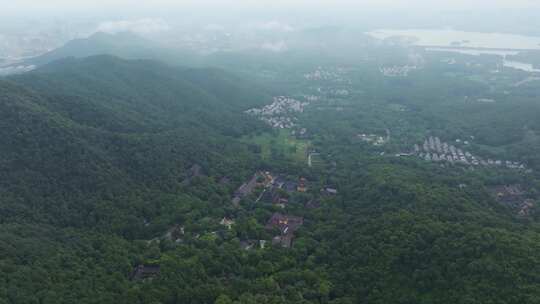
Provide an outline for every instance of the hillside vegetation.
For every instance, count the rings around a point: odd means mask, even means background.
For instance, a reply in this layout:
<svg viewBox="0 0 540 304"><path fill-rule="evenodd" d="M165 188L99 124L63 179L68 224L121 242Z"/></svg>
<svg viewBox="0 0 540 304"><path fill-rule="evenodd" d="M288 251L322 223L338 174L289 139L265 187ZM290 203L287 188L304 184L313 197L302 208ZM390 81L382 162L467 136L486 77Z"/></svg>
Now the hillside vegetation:
<svg viewBox="0 0 540 304"><path fill-rule="evenodd" d="M271 136L268 127L243 111L272 102L263 89L240 77L215 69L181 69L146 60L127 61L107 55L78 59L66 59L48 64L31 73L0 80L0 300L0 304L102 303L217 303L329 303L336 304L371 303L498 303L540 303L540 229L537 217L519 218L510 209L493 200L474 174L413 160L394 157L373 156L365 143L354 143L342 129L348 126L336 120L335 135L313 137L325 165L309 168L302 163L307 143L290 139L283 129ZM260 185L236 205L230 203L236 189L258 171L270 171L289 179L306 180L307 190L287 193L288 207L259 203ZM276 211L304 218L291 247L271 246L272 232L264 226ZM159 274L148 280L133 279L134 269L140 265L160 266ZM266 246L245 247L246 241L267 240ZM320 188L333 186L338 190L325 194ZM230 228L223 224L222 219L235 219ZM331 116L325 114L318 126Z"/></svg>

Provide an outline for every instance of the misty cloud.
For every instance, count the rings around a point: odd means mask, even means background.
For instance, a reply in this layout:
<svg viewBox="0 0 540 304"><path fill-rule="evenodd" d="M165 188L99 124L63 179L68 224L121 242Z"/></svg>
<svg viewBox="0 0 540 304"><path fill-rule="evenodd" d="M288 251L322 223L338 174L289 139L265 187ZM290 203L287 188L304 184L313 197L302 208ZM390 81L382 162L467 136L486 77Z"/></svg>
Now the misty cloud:
<svg viewBox="0 0 540 304"><path fill-rule="evenodd" d="M277 42L268 42L261 45L261 49L269 51L278 53L279 52L283 52L288 50L288 47L286 43L287 42L281 41Z"/></svg>
<svg viewBox="0 0 540 304"><path fill-rule="evenodd" d="M4 76L16 74L21 74L30 71L34 70L37 67L33 65L20 65L18 66L12 66L8 67L0 68L0 76Z"/></svg>
<svg viewBox="0 0 540 304"><path fill-rule="evenodd" d="M225 27L223 25L217 24L209 24L204 27L204 30L209 31L218 32L225 31Z"/></svg>
<svg viewBox="0 0 540 304"><path fill-rule="evenodd" d="M168 23L160 19L156 19L144 18L146 19L131 20L127 20L109 21L100 23L97 28L97 32L103 32L112 34L122 32L132 32L138 34L150 34L162 32L167 31L171 28Z"/></svg>
<svg viewBox="0 0 540 304"><path fill-rule="evenodd" d="M274 20L274 21L265 22L263 23L259 23L254 26L255 29L267 31L288 32L294 31L294 27L293 27L288 24Z"/></svg>

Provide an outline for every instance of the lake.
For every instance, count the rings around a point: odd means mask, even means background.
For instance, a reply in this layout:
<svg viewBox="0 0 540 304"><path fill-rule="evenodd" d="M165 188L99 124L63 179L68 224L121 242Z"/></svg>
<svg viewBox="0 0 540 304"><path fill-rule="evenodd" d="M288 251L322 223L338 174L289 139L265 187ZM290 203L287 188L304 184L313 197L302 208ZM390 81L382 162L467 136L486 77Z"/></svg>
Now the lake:
<svg viewBox="0 0 540 304"><path fill-rule="evenodd" d="M447 29L433 30L414 29L402 30L380 29L366 33L378 39L384 39L392 37L408 37L412 44L419 46L442 47L451 47L474 48L481 49L485 48L490 49L517 50L540 50L540 37L509 34L472 32L459 31Z"/></svg>
<svg viewBox="0 0 540 304"><path fill-rule="evenodd" d="M506 56L510 55L518 55L519 51L498 50L480 49L473 49L451 48L429 47L424 49L428 51L451 52L475 56L486 55L494 55L501 56L503 60L503 66L520 70L533 73L540 73L540 69L534 68L533 64L511 60L507 60Z"/></svg>
<svg viewBox="0 0 540 304"><path fill-rule="evenodd" d="M508 67L521 70L528 72L535 73L540 73L540 69L535 69L533 65L532 64L515 61L508 60L504 59L503 61L503 65L506 67Z"/></svg>
<svg viewBox="0 0 540 304"><path fill-rule="evenodd" d="M516 55L520 52L516 50L508 50L486 49L470 49L454 47L426 47L424 50L429 51L453 52L468 55L478 56L483 55L496 55L504 57L508 55Z"/></svg>
<svg viewBox="0 0 540 304"><path fill-rule="evenodd" d="M517 61L507 60L505 56L518 54L522 50L540 50L540 37L495 33L490 33L470 32L450 30L419 30L415 29L405 30L390 30L383 29L366 33L378 39L385 39L395 37L402 37L401 41L405 41L413 45L424 46L427 51L454 52L469 55L497 55L503 57L503 66L533 73L540 73L540 69L535 69L532 64Z"/></svg>

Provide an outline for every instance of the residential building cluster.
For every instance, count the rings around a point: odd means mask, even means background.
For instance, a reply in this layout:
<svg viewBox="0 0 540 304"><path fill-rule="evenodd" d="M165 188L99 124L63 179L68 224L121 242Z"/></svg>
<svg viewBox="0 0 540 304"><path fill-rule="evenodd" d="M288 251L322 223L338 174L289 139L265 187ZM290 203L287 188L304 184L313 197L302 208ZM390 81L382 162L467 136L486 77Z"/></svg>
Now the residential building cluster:
<svg viewBox="0 0 540 304"><path fill-rule="evenodd" d="M237 200L238 202L247 195L252 194L254 189L258 187L263 189L254 203L260 202L272 204L281 207L283 210L289 202L290 196L294 192L303 193L307 192L309 188L307 179L302 177L295 181L280 175L274 175L269 172L256 172L250 180L243 184L235 193L233 201ZM274 213L265 226L267 230L276 233L272 239L272 245L287 248L292 247L295 232L303 225L303 218L301 217L278 213ZM247 240L240 243L243 249L249 250L258 245L263 250L266 241L262 240ZM222 218L220 224L230 229L234 223L234 219ZM305 204L306 208L317 208L321 205L319 201L313 199ZM337 189L332 189L333 195L337 194Z"/></svg>
<svg viewBox="0 0 540 304"><path fill-rule="evenodd" d="M299 178L298 181L288 179L285 177L277 175L276 177L272 177L271 182L267 183L267 184L260 197L260 201L264 203L270 203L279 207L284 208L289 204L289 199L291 194L298 192L304 193L308 191L308 181L304 178Z"/></svg>
<svg viewBox="0 0 540 304"><path fill-rule="evenodd" d="M233 199L233 204L238 205L241 200L254 193L256 188L263 189L254 201L263 203L272 204L283 209L289 204L291 196L295 193L307 193L312 187L307 179L303 177L299 177L298 179L290 178L280 174L275 175L269 172L257 172L252 176L250 180L241 185L234 194ZM333 196L338 194L338 190L336 188L329 186L325 186L320 191L320 196ZM310 201L311 206L318 205L317 199ZM305 207L310 208L307 205Z"/></svg>
<svg viewBox="0 0 540 304"><path fill-rule="evenodd" d="M260 108L251 109L246 111L247 114L254 115L274 128L287 129L293 128L297 119L293 114L299 113L303 113L306 106L309 105L309 102L304 102L288 97L281 96L277 97L274 97L273 103Z"/></svg>
<svg viewBox="0 0 540 304"><path fill-rule="evenodd" d="M238 206L238 205L242 199L250 195L255 189L259 183L258 184L258 179L261 175L261 173L259 172L254 174L250 180L240 186L235 192L232 201L233 205Z"/></svg>
<svg viewBox="0 0 540 304"><path fill-rule="evenodd" d="M336 96L345 97L349 96L350 95L350 91L346 89L334 89L330 91L331 94Z"/></svg>
<svg viewBox="0 0 540 304"><path fill-rule="evenodd" d="M274 213L267 223L265 228L270 231L278 231L278 235L274 236L272 240L272 244L280 246L287 248L291 248L294 237L294 233L302 226L304 221L302 217L288 215L284 215L280 213Z"/></svg>
<svg viewBox="0 0 540 304"><path fill-rule="evenodd" d="M375 146L381 146L387 143L389 139L389 137L384 137L379 135L373 134L367 134L361 133L363 134L358 134L357 137L361 140L365 142L373 144Z"/></svg>
<svg viewBox="0 0 540 304"><path fill-rule="evenodd" d="M295 130L293 130L291 131L291 135L296 137L298 139L306 139L309 137L309 133L307 129L305 128L299 128Z"/></svg>
<svg viewBox="0 0 540 304"><path fill-rule="evenodd" d="M489 98L481 98L477 99L478 102L485 103L493 103L497 102L493 99Z"/></svg>
<svg viewBox="0 0 540 304"><path fill-rule="evenodd" d="M294 193L306 193L310 188L309 182L305 177L291 178L281 175L274 175L269 172L259 171L254 174L233 193L232 204L238 207L241 200L248 197L253 198L254 203L266 203L285 208ZM235 229L236 222L233 217L225 216L215 222L224 228L202 233L190 232L181 224L176 224L171 227L162 235L147 241L148 244L166 241L177 243L183 243L186 239L211 239L224 238L227 232ZM287 248L292 247L296 231L303 225L304 219L301 217L275 212L265 225L266 230L274 234L271 240L272 245ZM138 265L132 275L132 280L144 280L153 278L159 274L159 265ZM303 204L304 208L309 209L319 208L321 204L320 198L338 195L338 189L326 186L319 193ZM269 240L256 240L248 239L240 241L240 247L246 250L257 249L264 249ZM194 171L199 171L198 165L194 165ZM151 224L145 220L145 227ZM261 188L263 191L254 191ZM255 193L259 194L255 199Z"/></svg>
<svg viewBox="0 0 540 304"><path fill-rule="evenodd" d="M457 63L456 59L454 58L444 58L446 59L442 59L441 62L444 63L448 64L449 65L453 65Z"/></svg>
<svg viewBox="0 0 540 304"><path fill-rule="evenodd" d="M413 154L427 161L438 162L448 162L454 164L459 164L477 166L496 166L505 167L511 169L525 169L525 165L518 162L488 159L483 159L446 142L442 142L439 137L430 136L422 145L415 144ZM458 143L466 145L470 145L468 141L455 140Z"/></svg>
<svg viewBox="0 0 540 304"><path fill-rule="evenodd" d="M159 276L160 272L160 266L158 265L152 265L138 264L133 270L129 278L133 281L147 281L151 280L156 277Z"/></svg>
<svg viewBox="0 0 540 304"><path fill-rule="evenodd" d="M320 100L320 97L315 95L302 95L303 99L304 98L309 102L314 102Z"/></svg>
<svg viewBox="0 0 540 304"><path fill-rule="evenodd" d="M418 66L412 66L406 65L404 66L400 66L382 67L379 69L382 74L387 77L407 77L410 71L416 70Z"/></svg>
<svg viewBox="0 0 540 304"><path fill-rule="evenodd" d="M535 205L534 200L529 196L527 192L523 190L522 186L518 184L512 185L501 185L493 186L488 188L494 198L500 203L508 206L516 210L519 216L526 216L530 215L532 210Z"/></svg>
<svg viewBox="0 0 540 304"><path fill-rule="evenodd" d="M314 71L307 73L303 74L304 79L311 81L325 81L352 83L346 76L348 69L340 67L330 69L326 69L322 67L317 67Z"/></svg>

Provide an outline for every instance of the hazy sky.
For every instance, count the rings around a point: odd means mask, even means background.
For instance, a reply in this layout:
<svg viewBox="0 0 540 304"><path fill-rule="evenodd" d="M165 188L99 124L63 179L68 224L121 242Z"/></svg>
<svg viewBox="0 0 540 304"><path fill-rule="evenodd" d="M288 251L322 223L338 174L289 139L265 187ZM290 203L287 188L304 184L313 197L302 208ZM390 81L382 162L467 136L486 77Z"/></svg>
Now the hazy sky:
<svg viewBox="0 0 540 304"><path fill-rule="evenodd" d="M104 30L130 28L133 22L144 32L147 28L156 29L189 25L205 27L210 24L226 25L276 21L299 26L323 26L327 25L354 26L364 29L384 27L389 28L427 27L454 28L483 31L505 31L540 35L540 0L0 0L0 30L20 24L26 25L28 20L35 21L55 17L50 20L75 21L79 22L83 20L100 25ZM101 22L110 22L104 25Z"/></svg>
<svg viewBox="0 0 540 304"><path fill-rule="evenodd" d="M167 9L188 10L195 8L211 10L216 7L225 7L232 10L253 10L324 9L352 9L356 10L369 9L406 9L456 10L487 8L540 8L540 1L536 0L44 0L0 0L0 11L20 14L29 12L36 13L41 12L46 13L68 11L77 11L82 12L90 10L94 11L144 9L157 10Z"/></svg>
<svg viewBox="0 0 540 304"><path fill-rule="evenodd" d="M44 43L43 47L53 47L75 38L85 37L97 32L119 32L128 31L168 41L186 33L193 34L222 31L228 35L234 33L236 38L245 35L262 35L280 37L286 33L324 27L334 27L365 31L383 28L390 29L425 28L449 28L466 31L499 32L540 36L540 0L0 0L0 44L4 39L4 48L33 49L35 45L25 46L26 41L35 41L35 39L21 39L26 37L43 39L50 44ZM263 46L268 49L279 50L285 47L278 38Z"/></svg>

